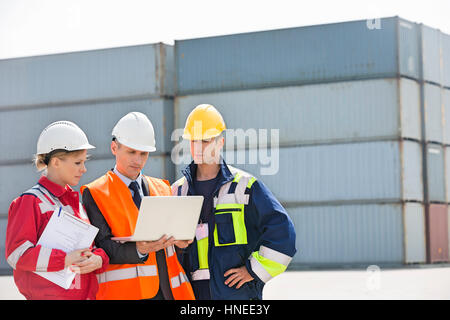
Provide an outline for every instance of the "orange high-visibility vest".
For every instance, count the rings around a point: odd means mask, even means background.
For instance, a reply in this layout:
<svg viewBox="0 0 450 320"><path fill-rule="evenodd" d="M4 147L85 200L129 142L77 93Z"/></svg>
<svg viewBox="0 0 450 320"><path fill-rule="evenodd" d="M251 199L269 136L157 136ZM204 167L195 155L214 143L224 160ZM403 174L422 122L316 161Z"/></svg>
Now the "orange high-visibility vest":
<svg viewBox="0 0 450 320"><path fill-rule="evenodd" d="M148 299L153 297L157 294L159 287L159 278L155 252L150 252L146 262L142 264L110 264L105 272L98 275L99 285L99 290L97 294L97 300L127 300ZM87 187L99 209L102 213L110 228L113 235L119 237L133 235L138 215L138 209L134 203L129 189L118 176L109 170L105 175L86 185L81 187L81 193ZM177 258L175 248L172 246L165 249L166 260L171 290L175 300L191 300L195 299L192 288ZM150 196L164 196L171 195L170 183L165 180L144 176L148 182Z"/></svg>

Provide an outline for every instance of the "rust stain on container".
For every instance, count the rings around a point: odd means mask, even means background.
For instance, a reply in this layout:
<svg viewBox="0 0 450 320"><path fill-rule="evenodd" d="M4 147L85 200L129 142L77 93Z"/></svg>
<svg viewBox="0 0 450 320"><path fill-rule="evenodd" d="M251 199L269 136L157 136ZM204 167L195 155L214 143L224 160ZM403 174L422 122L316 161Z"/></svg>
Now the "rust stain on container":
<svg viewBox="0 0 450 320"><path fill-rule="evenodd" d="M449 261L448 234L448 227L447 204L430 204L428 212L428 226L427 230L428 234L427 236L428 242L429 257L431 263L438 262L444 262Z"/></svg>

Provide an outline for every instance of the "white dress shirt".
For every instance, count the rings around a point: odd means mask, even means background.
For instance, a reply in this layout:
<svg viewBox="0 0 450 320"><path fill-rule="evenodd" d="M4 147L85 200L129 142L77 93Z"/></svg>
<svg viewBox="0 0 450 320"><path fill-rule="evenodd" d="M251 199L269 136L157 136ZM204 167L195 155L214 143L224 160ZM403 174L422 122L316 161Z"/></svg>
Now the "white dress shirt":
<svg viewBox="0 0 450 320"><path fill-rule="evenodd" d="M120 173L117 169L117 165L116 164L113 170L113 171L125 184L128 188L131 193L132 197L134 196L134 191L129 188L129 186L132 181L136 181L138 185L139 193L142 199L144 196L142 188L142 172L140 172L139 176L134 180L132 180ZM149 254L141 254L136 248L139 258L144 258Z"/></svg>
<svg viewBox="0 0 450 320"><path fill-rule="evenodd" d="M117 166L115 166L113 170L113 171L126 185L129 188L129 186L132 181L136 181L138 185L140 197L143 198L144 196L142 188L142 173L140 173L138 177L134 180L132 180L122 174L117 170ZM134 196L134 191L130 189L129 189L131 193L132 197Z"/></svg>

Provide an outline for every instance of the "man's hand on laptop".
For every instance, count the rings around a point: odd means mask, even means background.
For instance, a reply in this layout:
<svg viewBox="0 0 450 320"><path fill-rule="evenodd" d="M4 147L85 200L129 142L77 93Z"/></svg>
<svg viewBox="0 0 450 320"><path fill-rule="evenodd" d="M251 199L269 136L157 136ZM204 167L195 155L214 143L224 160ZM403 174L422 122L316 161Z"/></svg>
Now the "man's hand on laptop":
<svg viewBox="0 0 450 320"><path fill-rule="evenodd" d="M159 240L155 241L140 241L136 242L136 247L138 251L142 254L147 254L151 252L155 252L167 247L174 245L176 241L173 237L167 238L167 236L163 235Z"/></svg>
<svg viewBox="0 0 450 320"><path fill-rule="evenodd" d="M176 246L181 249L184 249L185 248L193 242L193 240L176 240L174 244Z"/></svg>

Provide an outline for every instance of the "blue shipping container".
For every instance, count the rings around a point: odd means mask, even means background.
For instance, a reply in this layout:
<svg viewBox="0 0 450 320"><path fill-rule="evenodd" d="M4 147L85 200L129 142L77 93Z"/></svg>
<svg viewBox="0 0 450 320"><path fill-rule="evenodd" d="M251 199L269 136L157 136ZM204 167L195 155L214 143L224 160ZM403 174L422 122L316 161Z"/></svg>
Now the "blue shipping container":
<svg viewBox="0 0 450 320"><path fill-rule="evenodd" d="M129 112L136 111L144 113L151 121L155 130L156 152L152 155L170 152L172 145L170 138L173 128L173 99L154 99L132 100L97 103L43 107L31 109L7 110L0 110L0 147L8 152L0 153L0 164L13 164L19 162L29 162L36 150L36 146L39 135L46 126L55 121L66 120L75 122L86 134L89 140L97 148L89 151L91 155L104 157L111 155L110 145L112 137L111 132L118 120ZM21 126L17 126L18 122L26 124L26 130Z"/></svg>
<svg viewBox="0 0 450 320"><path fill-rule="evenodd" d="M233 151L228 150L224 152L225 161L231 165L249 172L265 183L278 199L285 204L294 205L315 203L380 202L396 202L408 200L423 201L422 149L419 143L411 141L380 141L374 142L322 145L314 145L301 147L264 149L263 148ZM185 153L180 152L179 158L173 157L176 164L176 178L181 177L181 169L191 162L191 158L188 147Z"/></svg>
<svg viewBox="0 0 450 320"><path fill-rule="evenodd" d="M444 34L442 32L442 54L443 74L443 85L448 88L450 88L450 35Z"/></svg>
<svg viewBox="0 0 450 320"><path fill-rule="evenodd" d="M421 141L420 86L417 81L404 78L396 79L377 79L297 86L210 93L175 97L175 128L183 128L188 115L198 104L213 104L223 116L229 131L241 129L245 132L250 129L279 129L280 146L287 146L322 143L348 142L408 138ZM435 96L425 91L427 119L425 124L428 138L434 138L442 143L442 124L441 107ZM236 148L245 148L245 136L241 142L236 141ZM432 86L437 88L439 99L440 87ZM251 142L246 142L252 148Z"/></svg>
<svg viewBox="0 0 450 320"><path fill-rule="evenodd" d="M159 97L163 95L173 95L174 79L174 47L160 43L155 44L115 48L29 57L0 60L0 108L6 108L36 105L51 105L83 101L90 101L109 100L124 97L130 98L137 97Z"/></svg>
<svg viewBox="0 0 450 320"><path fill-rule="evenodd" d="M297 234L297 253L292 262L293 266L331 265L376 264L380 263L397 264L426 262L425 217L423 204L417 203L399 203L397 204L375 204L324 206L311 206L292 208L287 209L294 223Z"/></svg>
<svg viewBox="0 0 450 320"><path fill-rule="evenodd" d="M383 77L394 77L405 76L418 79L420 75L419 50L419 37L420 29L418 25L396 17L380 19L379 28L373 28L367 20L250 33L176 41L175 46L177 89L177 94L182 95L197 93L244 89L318 82Z"/></svg>
<svg viewBox="0 0 450 320"><path fill-rule="evenodd" d="M445 162L444 147L439 144L431 144L427 144L426 152L427 160L427 177L428 199L431 202L440 202L442 203L446 201L446 189Z"/></svg>

